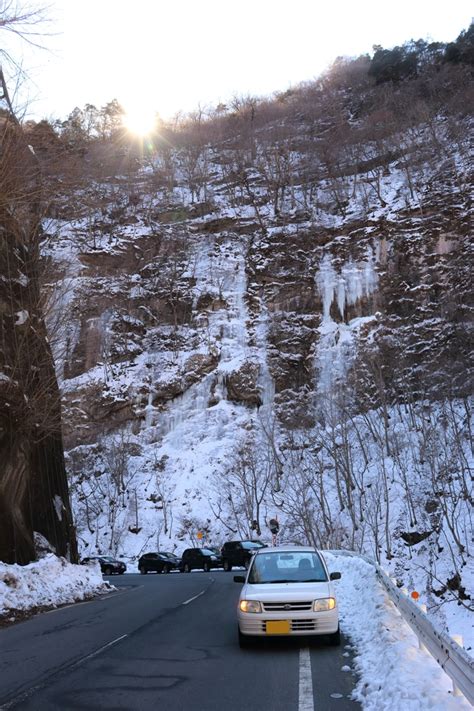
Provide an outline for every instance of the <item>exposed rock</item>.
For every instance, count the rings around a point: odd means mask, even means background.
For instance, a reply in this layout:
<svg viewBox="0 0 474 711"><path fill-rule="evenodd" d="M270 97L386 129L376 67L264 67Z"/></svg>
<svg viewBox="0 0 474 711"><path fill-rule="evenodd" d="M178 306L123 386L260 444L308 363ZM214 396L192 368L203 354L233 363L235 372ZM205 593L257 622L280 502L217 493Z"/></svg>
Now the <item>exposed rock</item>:
<svg viewBox="0 0 474 711"><path fill-rule="evenodd" d="M125 396L120 397L107 393L100 383L95 382L73 393L63 394L63 406L68 416L63 418L63 434L66 447L70 449L78 445L95 442L100 435L118 429L126 423L135 420L138 416L131 400Z"/></svg>
<svg viewBox="0 0 474 711"><path fill-rule="evenodd" d="M237 402L246 404L246 405L259 407L262 403L260 390L257 384L260 371L260 364L250 361L246 361L239 369L227 375L225 381L228 399Z"/></svg>
<svg viewBox="0 0 474 711"><path fill-rule="evenodd" d="M152 404L156 407L163 403L173 399L183 393L185 389L184 382L181 377L177 376L171 380L165 381L160 381L153 385L153 395Z"/></svg>
<svg viewBox="0 0 474 711"><path fill-rule="evenodd" d="M186 388L200 380L217 366L219 358L217 354L195 354L186 360L183 370L184 370L184 380Z"/></svg>
<svg viewBox="0 0 474 711"><path fill-rule="evenodd" d="M400 537L405 541L406 545L411 546L415 545L421 542L429 537L434 531L419 532L415 531L413 532L401 532Z"/></svg>
<svg viewBox="0 0 474 711"><path fill-rule="evenodd" d="M197 302L196 307L197 311L215 311L226 308L227 304L226 300L220 295L212 294L207 292L202 294L201 294Z"/></svg>
<svg viewBox="0 0 474 711"><path fill-rule="evenodd" d="M190 386L199 381L213 370L217 366L218 360L218 354L194 354L186 360L180 373L170 380L166 381L159 381L153 385L153 404L156 408L168 401L172 400L178 396L183 394Z"/></svg>
<svg viewBox="0 0 474 711"><path fill-rule="evenodd" d="M431 499L426 501L425 506L425 511L430 514L436 512L440 507L440 503L437 499Z"/></svg>
<svg viewBox="0 0 474 711"><path fill-rule="evenodd" d="M228 230L233 228L235 221L233 218L217 218L215 219L209 220L203 224L200 228L203 232L208 233L214 233L219 232L223 230Z"/></svg>

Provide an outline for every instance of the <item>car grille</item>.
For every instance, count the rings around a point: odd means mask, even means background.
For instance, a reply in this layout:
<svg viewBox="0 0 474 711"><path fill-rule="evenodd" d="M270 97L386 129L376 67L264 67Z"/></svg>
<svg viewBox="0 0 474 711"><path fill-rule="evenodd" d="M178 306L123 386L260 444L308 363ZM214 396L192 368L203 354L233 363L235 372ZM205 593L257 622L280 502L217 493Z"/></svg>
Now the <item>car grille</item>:
<svg viewBox="0 0 474 711"><path fill-rule="evenodd" d="M294 619L290 620L291 632L309 632L317 630L317 621L313 619ZM262 632L266 634L266 621L262 621L261 626Z"/></svg>
<svg viewBox="0 0 474 711"><path fill-rule="evenodd" d="M291 628L293 632L300 631L313 631L317 628L317 624L315 620L307 619L300 620L291 620Z"/></svg>
<svg viewBox="0 0 474 711"><path fill-rule="evenodd" d="M270 612L280 612L303 611L312 610L313 601L302 601L300 602L263 602L262 604L265 611Z"/></svg>

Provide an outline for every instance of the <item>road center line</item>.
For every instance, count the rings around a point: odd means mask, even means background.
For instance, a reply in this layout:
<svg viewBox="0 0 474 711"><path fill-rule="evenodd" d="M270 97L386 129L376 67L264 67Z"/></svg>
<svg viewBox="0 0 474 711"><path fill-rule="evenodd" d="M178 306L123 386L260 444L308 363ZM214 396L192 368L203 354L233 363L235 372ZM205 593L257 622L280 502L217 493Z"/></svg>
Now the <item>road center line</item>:
<svg viewBox="0 0 474 711"><path fill-rule="evenodd" d="M298 711L314 711L314 703L310 652L309 648L301 648L299 656L299 688Z"/></svg>
<svg viewBox="0 0 474 711"><path fill-rule="evenodd" d="M205 593L205 589L198 594L193 597L182 603L182 605L186 605L203 595Z"/></svg>
<svg viewBox="0 0 474 711"><path fill-rule="evenodd" d="M82 664L86 661L91 659L103 652L105 649L109 648L128 636L128 634L125 634L104 645L90 654L83 657L79 660L73 663L70 668L74 668Z"/></svg>

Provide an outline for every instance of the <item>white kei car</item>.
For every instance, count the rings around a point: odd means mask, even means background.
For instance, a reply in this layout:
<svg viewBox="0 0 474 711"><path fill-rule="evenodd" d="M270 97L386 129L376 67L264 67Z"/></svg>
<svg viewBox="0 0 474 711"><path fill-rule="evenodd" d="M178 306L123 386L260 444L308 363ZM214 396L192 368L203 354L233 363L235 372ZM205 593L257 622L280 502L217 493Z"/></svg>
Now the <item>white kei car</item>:
<svg viewBox="0 0 474 711"><path fill-rule="evenodd" d="M262 549L254 554L246 576L234 576L234 581L243 583L237 610L239 638L239 646L247 646L257 637L274 636L327 635L332 646L340 644L338 608L333 581L340 579L341 574L337 572L329 573L322 554L311 546L282 546Z"/></svg>

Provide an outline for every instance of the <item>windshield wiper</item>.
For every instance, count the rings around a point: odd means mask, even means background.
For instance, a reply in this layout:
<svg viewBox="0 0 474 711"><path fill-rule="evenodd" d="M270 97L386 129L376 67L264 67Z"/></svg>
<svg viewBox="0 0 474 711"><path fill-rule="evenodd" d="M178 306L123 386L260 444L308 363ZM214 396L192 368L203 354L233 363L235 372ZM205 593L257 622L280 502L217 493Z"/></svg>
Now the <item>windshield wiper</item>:
<svg viewBox="0 0 474 711"><path fill-rule="evenodd" d="M301 580L297 582L301 582L304 583L321 582L327 582L327 580L323 579L307 579L305 580Z"/></svg>

